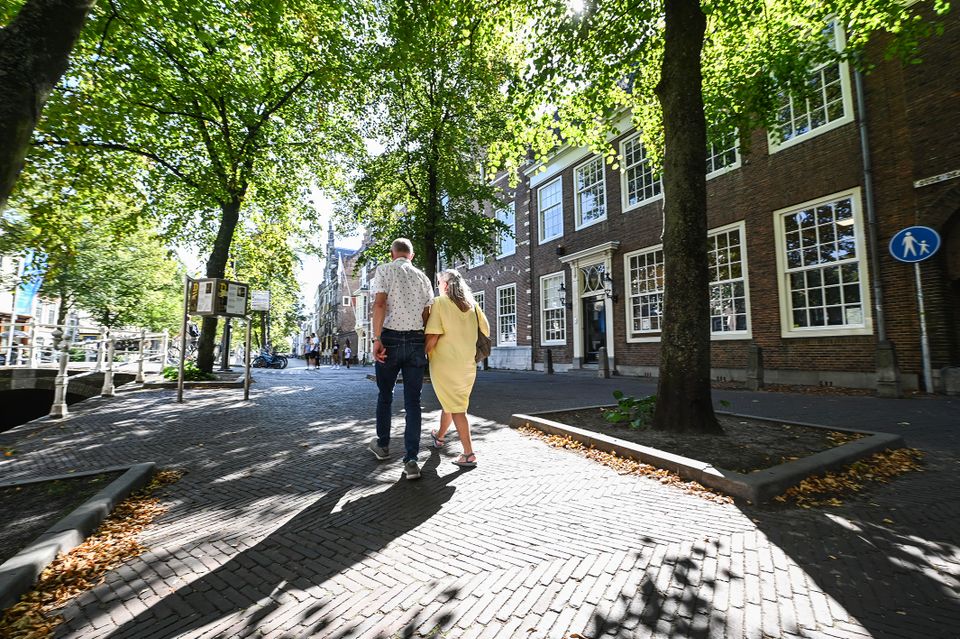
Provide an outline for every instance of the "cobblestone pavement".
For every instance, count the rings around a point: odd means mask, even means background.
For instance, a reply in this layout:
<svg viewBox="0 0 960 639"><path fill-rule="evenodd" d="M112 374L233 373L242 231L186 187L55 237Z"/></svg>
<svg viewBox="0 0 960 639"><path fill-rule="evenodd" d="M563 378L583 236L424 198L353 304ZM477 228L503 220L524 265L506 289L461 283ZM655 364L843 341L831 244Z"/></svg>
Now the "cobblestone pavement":
<svg viewBox="0 0 960 639"><path fill-rule="evenodd" d="M841 508L805 511L718 505L647 478L624 476L572 453L551 448L502 426L509 413L607 402L614 387L636 392L646 389L641 382L491 371L479 375L473 408L479 468L465 472L448 463L459 450L455 440L442 453L423 451L423 480L405 481L398 460L381 464L362 446L372 435L375 386L365 378L372 368L337 369L258 371L249 404L238 390L187 391L185 404L177 405L173 391L122 390L116 398L88 400L64 422L35 422L0 435L0 445L15 445L19 454L0 463L0 477L11 479L145 461L189 471L168 493L169 510L144 536L150 551L109 574L105 582L68 605L58 637L152 639L258 637L434 637L561 638L574 632L586 637L956 637L960 623L960 491L958 487L957 402L943 399L898 401L725 392L737 411L821 421L872 422L876 428L907 428L930 448L928 470L873 490ZM424 394L426 432L439 407L428 386ZM396 413L395 432L401 432L402 414Z"/></svg>

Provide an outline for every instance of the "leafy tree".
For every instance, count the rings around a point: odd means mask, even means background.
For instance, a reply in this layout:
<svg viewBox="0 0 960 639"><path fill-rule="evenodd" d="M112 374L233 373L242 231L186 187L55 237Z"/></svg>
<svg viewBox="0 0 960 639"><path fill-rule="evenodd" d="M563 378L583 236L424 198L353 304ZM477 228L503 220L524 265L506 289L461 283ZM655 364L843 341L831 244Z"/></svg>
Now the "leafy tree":
<svg viewBox="0 0 960 639"><path fill-rule="evenodd" d="M78 37L87 15L95 0L28 0L22 3L11 0L1 0L0 6L0 39L0 117L0 212L4 209L20 170L33 132L48 96L67 68L68 57Z"/></svg>
<svg viewBox="0 0 960 639"><path fill-rule="evenodd" d="M0 220L0 252L11 254L33 253L38 267L31 276L41 278L39 294L60 299L57 323L63 325L69 312L76 308L87 310L101 324L108 327L136 326L154 330L178 328L180 297L179 276L180 268L154 229L142 218L133 203L135 194L108 190L114 182L101 182L107 167L93 167L82 157L51 158L33 156L29 169L10 200L11 205Z"/></svg>
<svg viewBox="0 0 960 639"><path fill-rule="evenodd" d="M472 0L433 2L423 0L387 0L377 16L383 35L369 55L375 67L371 75L373 100L368 109L370 125L365 134L381 143L384 151L362 162L353 197L341 207L341 214L365 225L373 238L366 255L385 255L393 238L403 235L412 239L419 263L432 281L439 255L450 262L479 250L493 251L496 233L505 232L507 227L484 213L484 205L500 208L505 197L485 179L483 168L487 146L504 134L506 106L502 87L515 75L518 64L511 35L491 4Z"/></svg>
<svg viewBox="0 0 960 639"><path fill-rule="evenodd" d="M297 228L286 218L272 218L267 211L254 210L249 221L238 234L232 252L233 278L250 284L252 290L270 290L269 325L274 336L286 336L299 331L299 286L295 270L299 262L296 250L299 244ZM266 338L261 334L260 343Z"/></svg>
<svg viewBox="0 0 960 639"><path fill-rule="evenodd" d="M145 160L127 177L144 189L148 213L159 216L169 237L209 248L206 276L223 278L233 237L247 205L298 218L311 216L303 197L307 187L317 181L327 184L335 173L335 154L350 149L352 129L344 114L358 86L350 63L362 42L354 25L362 25L348 0L243 0L225 5L215 0L152 2L148 0L110 0L95 12L91 32L101 36L82 43L62 90L48 106L49 119L38 137L40 146L82 148ZM216 318L204 318L197 363L204 370L212 369Z"/></svg>
<svg viewBox="0 0 960 639"><path fill-rule="evenodd" d="M589 144L616 163L615 151L605 143L613 113L630 108L648 151L663 162L665 294L658 400L653 425L657 429L720 432L711 403L705 170L708 129L716 140L735 131L747 133L759 126L777 130L778 107L785 91L802 98L813 90L808 73L813 64L844 59L869 70L868 45L880 31L891 34L886 51L912 60L918 41L936 29L905 8L900 0L695 0L586 0L578 13L564 0L535 0L517 7L526 14L534 48L528 81L515 96L519 114L516 141L542 160L560 143ZM831 46L831 23L848 34L843 51ZM936 0L937 11L946 11L947 3Z"/></svg>

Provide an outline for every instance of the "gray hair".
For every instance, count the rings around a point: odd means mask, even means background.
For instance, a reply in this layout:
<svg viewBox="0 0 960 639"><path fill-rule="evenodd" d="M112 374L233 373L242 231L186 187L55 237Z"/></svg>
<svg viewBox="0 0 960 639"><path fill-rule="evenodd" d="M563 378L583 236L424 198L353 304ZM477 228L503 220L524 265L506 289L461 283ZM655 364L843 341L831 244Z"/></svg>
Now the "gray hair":
<svg viewBox="0 0 960 639"><path fill-rule="evenodd" d="M439 274L439 278L447 284L447 296L463 311L469 310L476 304L471 290L469 286L458 271L454 269L448 269L443 271Z"/></svg>
<svg viewBox="0 0 960 639"><path fill-rule="evenodd" d="M411 240L404 238L396 238L391 245L391 250L398 254L413 255L413 246Z"/></svg>

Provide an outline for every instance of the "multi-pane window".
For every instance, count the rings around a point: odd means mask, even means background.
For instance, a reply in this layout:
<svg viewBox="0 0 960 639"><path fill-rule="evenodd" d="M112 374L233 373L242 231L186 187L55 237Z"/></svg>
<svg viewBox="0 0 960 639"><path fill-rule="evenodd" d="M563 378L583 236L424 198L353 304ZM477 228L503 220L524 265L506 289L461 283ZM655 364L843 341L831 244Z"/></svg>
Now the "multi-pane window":
<svg viewBox="0 0 960 639"><path fill-rule="evenodd" d="M562 205L562 182L560 177L539 189L538 194L539 238L541 242L560 237L563 232Z"/></svg>
<svg viewBox="0 0 960 639"><path fill-rule="evenodd" d="M708 238L709 290L711 334L718 335L745 333L749 330L748 307L748 292L746 278L746 255L744 246L743 223L709 232ZM664 254L662 248L656 247L627 256L625 266L627 271L629 300L628 309L628 324L631 336L637 337L661 331L665 287L664 282Z"/></svg>
<svg viewBox="0 0 960 639"><path fill-rule="evenodd" d="M660 196L662 192L662 182L660 176L655 174L653 165L638 135L627 140L623 144L623 154L624 208L629 208Z"/></svg>
<svg viewBox="0 0 960 639"><path fill-rule="evenodd" d="M782 244L787 292L789 325L792 329L859 328L865 326L865 314L861 257L858 252L853 198L849 196L782 214Z"/></svg>
<svg viewBox="0 0 960 639"><path fill-rule="evenodd" d="M475 302L481 311L485 311L485 291L473 291L473 295Z"/></svg>
<svg viewBox="0 0 960 639"><path fill-rule="evenodd" d="M737 165L739 160L738 151L738 132L733 132L708 143L706 170L707 175L715 173L725 168Z"/></svg>
<svg viewBox="0 0 960 639"><path fill-rule="evenodd" d="M803 95L796 96L785 94L781 96L781 102L777 118L778 143L782 143L810 133L833 122L847 118L848 112L845 96L845 65L836 61L820 66L813 70L808 78L806 90ZM831 23L824 32L832 47L839 48L838 37L835 23Z"/></svg>
<svg viewBox="0 0 960 639"><path fill-rule="evenodd" d="M628 257L627 269L629 286L629 329L633 335L660 331L663 306L664 280L663 250L658 248Z"/></svg>
<svg viewBox="0 0 960 639"><path fill-rule="evenodd" d="M744 269L745 264L743 246L742 226L738 226L711 233L708 237L708 254L710 281L710 298L711 332L717 334L746 331L748 323L747 314L747 296Z"/></svg>
<svg viewBox="0 0 960 639"><path fill-rule="evenodd" d="M547 344L553 344L564 343L566 338L566 329L565 310L561 298L560 288L564 281L563 273L552 274L541 278L541 309L542 343Z"/></svg>
<svg viewBox="0 0 960 639"><path fill-rule="evenodd" d="M516 345L516 329L517 325L516 306L516 284L511 284L497 289L497 313L498 345Z"/></svg>
<svg viewBox="0 0 960 639"><path fill-rule="evenodd" d="M499 246L498 257L502 257L514 254L516 248L515 225L515 214L514 203L511 204L497 211L496 215L497 219L508 226L509 232L500 233L499 238Z"/></svg>
<svg viewBox="0 0 960 639"><path fill-rule="evenodd" d="M467 263L468 267L472 268L480 266L485 263L485 256L482 250L474 250L467 258Z"/></svg>
<svg viewBox="0 0 960 639"><path fill-rule="evenodd" d="M605 195L605 182L603 161L600 156L576 168L574 174L576 211L578 228L606 218Z"/></svg>

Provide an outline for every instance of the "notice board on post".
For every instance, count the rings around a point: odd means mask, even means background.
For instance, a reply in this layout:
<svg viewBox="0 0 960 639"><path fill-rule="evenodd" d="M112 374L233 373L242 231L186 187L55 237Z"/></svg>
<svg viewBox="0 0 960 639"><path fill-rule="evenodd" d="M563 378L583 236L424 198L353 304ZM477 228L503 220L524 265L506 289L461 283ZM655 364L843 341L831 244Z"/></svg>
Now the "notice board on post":
<svg viewBox="0 0 960 639"><path fill-rule="evenodd" d="M189 311L195 315L206 316L246 317L249 298L249 286L245 283L231 281L219 278L207 278L203 279L192 280L189 298Z"/></svg>

